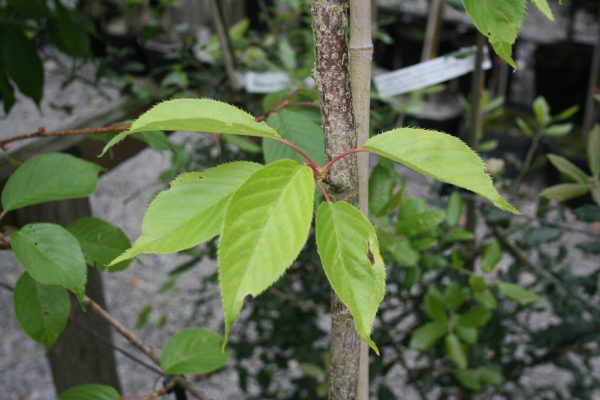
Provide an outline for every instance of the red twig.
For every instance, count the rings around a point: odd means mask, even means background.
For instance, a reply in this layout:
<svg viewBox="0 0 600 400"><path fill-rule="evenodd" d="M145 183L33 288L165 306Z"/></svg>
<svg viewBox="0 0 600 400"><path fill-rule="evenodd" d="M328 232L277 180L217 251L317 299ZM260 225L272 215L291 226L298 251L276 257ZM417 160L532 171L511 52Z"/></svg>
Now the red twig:
<svg viewBox="0 0 600 400"><path fill-rule="evenodd" d="M317 186L323 195L324 198L327 203L331 204L332 202L329 195L322 185L321 180L322 179L318 179L315 181Z"/></svg>
<svg viewBox="0 0 600 400"><path fill-rule="evenodd" d="M292 143L282 138L278 138L274 139L277 140L282 143L286 145L294 150L304 158L307 160L308 164L317 176L321 174L321 170L317 163L309 156L302 150Z"/></svg>
<svg viewBox="0 0 600 400"><path fill-rule="evenodd" d="M324 173L334 164L341 159L349 155L356 153L368 151L360 148L356 148L344 152L338 155L332 159L322 168L322 172Z"/></svg>
<svg viewBox="0 0 600 400"><path fill-rule="evenodd" d="M289 95L272 109L266 112L266 113L255 118L256 122L262 122L264 121L273 114L287 107L310 107L318 105L314 102L308 101L303 101L291 103L290 101L296 94L298 90L297 89L292 91Z"/></svg>
<svg viewBox="0 0 600 400"><path fill-rule="evenodd" d="M0 149L5 150L7 149L8 144L18 141L28 139L46 137L58 137L75 135L96 134L119 131L128 129L130 125L119 123L117 124L112 124L106 127L90 128L76 129L70 130L46 131L46 129L42 127L33 132L17 135L0 141Z"/></svg>

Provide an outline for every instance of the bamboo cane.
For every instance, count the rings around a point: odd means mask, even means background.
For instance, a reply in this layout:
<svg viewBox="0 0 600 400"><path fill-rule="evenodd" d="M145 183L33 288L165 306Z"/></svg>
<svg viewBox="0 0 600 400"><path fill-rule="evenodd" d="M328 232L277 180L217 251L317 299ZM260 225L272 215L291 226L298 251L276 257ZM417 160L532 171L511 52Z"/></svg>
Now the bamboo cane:
<svg viewBox="0 0 600 400"><path fill-rule="evenodd" d="M360 148L369 136L371 72L373 52L372 33L371 0L350 0L350 37L349 42L352 101L357 133L357 144ZM358 181L359 207L364 214L368 216L368 195L369 161L368 153L358 153ZM369 387L369 348L365 342L361 340L360 349L359 378L357 392L357 398L361 400L367 400Z"/></svg>

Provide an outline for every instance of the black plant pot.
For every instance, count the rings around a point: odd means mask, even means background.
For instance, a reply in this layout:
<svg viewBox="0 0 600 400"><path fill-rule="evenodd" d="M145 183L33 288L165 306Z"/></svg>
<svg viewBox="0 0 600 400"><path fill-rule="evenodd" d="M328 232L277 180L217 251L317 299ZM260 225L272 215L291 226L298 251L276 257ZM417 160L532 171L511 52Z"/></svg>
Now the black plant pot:
<svg viewBox="0 0 600 400"><path fill-rule="evenodd" d="M393 70L420 63L427 22L427 18L420 15L399 12L388 8L379 8L379 15L380 19L393 18L395 22L385 27L384 31L395 41L391 44L385 44L379 40L375 40L374 57L375 63L382 68ZM438 54L444 54L457 50L469 41L465 38L465 28L455 23L445 21L438 48Z"/></svg>
<svg viewBox="0 0 600 400"><path fill-rule="evenodd" d="M593 47L585 44L570 42L558 42L556 43L539 45L534 53L535 67L535 81L537 94L546 98L553 112L557 113L573 105L578 105L582 111L585 107L586 97ZM580 112L574 117L580 119L584 113Z"/></svg>

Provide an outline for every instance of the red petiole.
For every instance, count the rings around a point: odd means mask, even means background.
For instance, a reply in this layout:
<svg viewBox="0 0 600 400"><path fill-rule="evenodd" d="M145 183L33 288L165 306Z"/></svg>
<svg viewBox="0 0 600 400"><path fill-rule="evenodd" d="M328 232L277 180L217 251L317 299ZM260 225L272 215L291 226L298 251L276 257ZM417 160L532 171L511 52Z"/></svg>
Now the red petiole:
<svg viewBox="0 0 600 400"><path fill-rule="evenodd" d="M368 151L360 148L356 148L344 152L338 155L332 159L323 167L322 172L326 173L329 168L338 161L343 158L349 155L356 153Z"/></svg>
<svg viewBox="0 0 600 400"><path fill-rule="evenodd" d="M326 202L331 203L331 199L327 192L322 185L322 181L326 178L326 173L336 162L349 155L361 152L366 152L367 150L357 148L346 151L338 155L332 159L322 168L308 155L294 144L282 138L277 138L275 139L291 148L301 156L307 160L307 164L312 170L315 176L317 186L323 195Z"/></svg>

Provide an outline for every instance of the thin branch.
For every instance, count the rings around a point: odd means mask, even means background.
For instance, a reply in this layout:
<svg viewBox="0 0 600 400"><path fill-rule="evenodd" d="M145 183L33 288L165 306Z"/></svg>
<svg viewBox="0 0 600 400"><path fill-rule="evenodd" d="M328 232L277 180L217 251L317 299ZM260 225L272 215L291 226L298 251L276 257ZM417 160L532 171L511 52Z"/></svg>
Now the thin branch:
<svg viewBox="0 0 600 400"><path fill-rule="evenodd" d="M147 345L138 338L130 331L119 322L112 317L109 313L87 296L83 299L83 304L107 323L111 326L132 345L142 352L151 360L156 364L160 366L160 360L151 346ZM206 400L206 397L198 390L193 385L193 384L184 378L180 377L174 377L175 385L180 387L185 390L198 400Z"/></svg>
<svg viewBox="0 0 600 400"><path fill-rule="evenodd" d="M323 195L324 198L327 203L331 204L332 202L329 195L322 185L322 183L321 179L318 179L314 182L316 182L316 185L319 189Z"/></svg>
<svg viewBox="0 0 600 400"><path fill-rule="evenodd" d="M0 141L0 149L7 150L8 144L18 141L28 139L50 137L59 137L76 135L97 134L120 131L130 128L130 124L116 123L108 126L95 128L89 128L66 130L48 131L44 128L40 127L35 131L23 134L16 135Z"/></svg>
<svg viewBox="0 0 600 400"><path fill-rule="evenodd" d="M264 114L255 118L257 122L262 122L266 120L273 114L285 108L290 107L317 107L317 103L310 101L289 102L289 98L284 100L275 107ZM292 95L290 98L294 96Z"/></svg>
<svg viewBox="0 0 600 400"><path fill-rule="evenodd" d="M322 172L324 173L334 164L341 159L349 155L362 152L366 152L368 151L360 148L356 148L344 152L340 154L332 159L323 167Z"/></svg>
<svg viewBox="0 0 600 400"><path fill-rule="evenodd" d="M307 160L309 166L317 176L321 174L321 170L317 163L301 149L292 143L282 138L276 138L274 139L285 145L293 149L294 150L304 158Z"/></svg>
<svg viewBox="0 0 600 400"><path fill-rule="evenodd" d="M600 312L600 306L596 304L589 298L577 292L572 291L562 283L560 279L555 276L550 272L533 262L515 245L507 237L499 228L493 226L492 230L495 237L507 248L508 252L520 262L529 268L535 271L540 275L553 284L554 284L562 296L567 297L574 296L582 303L597 312Z"/></svg>

